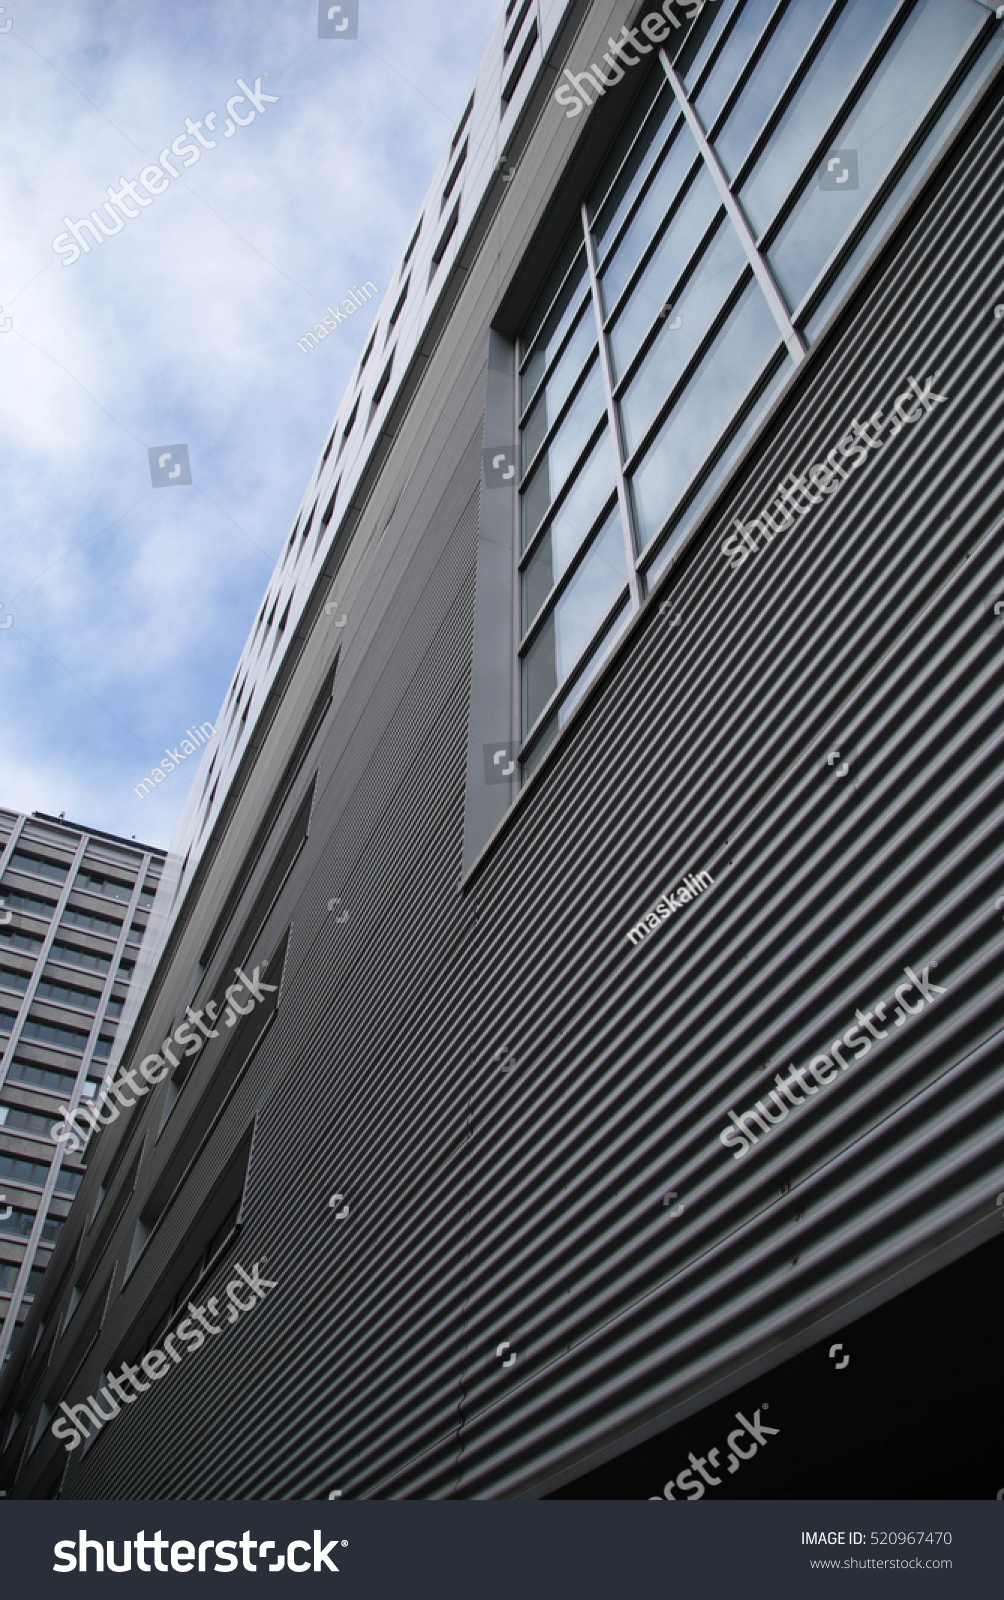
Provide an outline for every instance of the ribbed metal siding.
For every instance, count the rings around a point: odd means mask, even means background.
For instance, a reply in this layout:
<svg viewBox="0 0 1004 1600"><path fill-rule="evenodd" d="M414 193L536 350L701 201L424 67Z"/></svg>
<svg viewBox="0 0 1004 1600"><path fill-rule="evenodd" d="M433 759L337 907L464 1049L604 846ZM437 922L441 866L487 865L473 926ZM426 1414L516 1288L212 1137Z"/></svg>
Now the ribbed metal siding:
<svg viewBox="0 0 1004 1600"><path fill-rule="evenodd" d="M437 1081L450 1067L448 995L465 926L456 891L460 860L480 457L480 429L441 500L443 519L463 509L355 735L351 784L323 761L310 837L260 942L266 949L292 914L293 932L277 1020L181 1200L173 1227L141 1269L153 1286L248 1120L260 1108L240 1242L199 1298L203 1300L232 1274L231 1262L266 1258L279 1287L254 1318L216 1349L200 1351L172 1387L144 1396L144 1409L122 1414L66 1482L66 1495L200 1497L211 1482L224 1497L326 1495L349 1455L406 1458L441 1435L456 1411L454 1366L435 1363L427 1384L425 1416L416 1409L409 1371L413 1324L440 1324L444 1298L416 1267L410 1229L395 1235L394 1216L421 1210L430 1191L441 1208L448 1152L457 1145L464 1110L451 1085ZM326 1201L338 1189L349 1196L351 1227L336 1222ZM395 1358L405 1374L396 1412L388 1373ZM343 925L326 908L336 890L350 917ZM442 1066L427 1075L416 1066L438 1051Z"/></svg>
<svg viewBox="0 0 1004 1600"><path fill-rule="evenodd" d="M238 1260L266 1257L280 1287L256 1313L116 1423L66 1482L73 1496L495 1495L527 1491L643 1422L667 1414L945 1241L990 1224L1004 1178L995 963L1001 927L992 871L1001 833L998 704L1004 636L992 619L992 594L1004 592L996 524L1004 492L994 454L1001 418L1001 333L983 285L1004 267L994 219L1001 178L998 113L896 249L830 349L813 363L730 506L673 586L682 625L653 613L465 896L457 893L476 525L467 512L415 616L441 618L424 651L405 640L388 663L384 732L317 810L310 842L273 917L295 919L283 1004L228 1127L231 1145L263 1097ZM753 516L785 473L825 456L852 418L888 403L909 371L952 399L878 456L800 529L731 574L716 549L734 511ZM777 1070L805 1061L912 967L932 963L948 994L735 1163L717 1141L727 1108L746 1109ZM635 950L624 937L666 886L707 867L717 886ZM390 711L397 661L409 660L410 681ZM846 782L825 765L832 748L851 755ZM351 914L339 927L323 911L335 893ZM336 1190L351 1203L344 1225L326 1207ZM675 1220L661 1202L672 1187L687 1207ZM519 1354L507 1371L494 1353L503 1339Z"/></svg>
<svg viewBox="0 0 1004 1600"><path fill-rule="evenodd" d="M382 1494L499 1496L546 1483L568 1463L692 1396L966 1229L983 1238L1004 1173L1004 1097L998 1048L1000 920L991 868L1001 844L999 713L1004 635L993 622L992 595L1004 593L998 522L1004 503L999 464L1003 346L985 283L1001 282L999 116L966 161L945 176L937 201L896 251L836 345L815 368L738 497L672 590L681 625L654 615L575 741L562 754L478 885L477 1135L472 1146L463 1475L457 1489L455 1440L372 1489ZM804 525L732 574L717 551L734 513L753 517L786 472L823 458L852 419L888 405L910 371L951 401L891 444ZM717 1141L729 1107L746 1109L791 1061L803 1064L912 967L928 965L948 993L736 1163ZM665 888L707 867L717 887L633 950L624 937ZM499 1037L510 1044L520 1070L505 1078L491 1056ZM494 1355L502 1338L520 1353L508 1372ZM826 763L831 749L851 758L846 781ZM686 1205L674 1221L661 1200L673 1188Z"/></svg>

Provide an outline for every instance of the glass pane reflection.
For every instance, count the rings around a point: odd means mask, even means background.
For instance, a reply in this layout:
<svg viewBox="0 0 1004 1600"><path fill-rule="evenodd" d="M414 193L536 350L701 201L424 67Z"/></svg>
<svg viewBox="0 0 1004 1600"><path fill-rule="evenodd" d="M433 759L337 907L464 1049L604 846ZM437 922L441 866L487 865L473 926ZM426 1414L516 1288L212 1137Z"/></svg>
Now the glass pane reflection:
<svg viewBox="0 0 1004 1600"><path fill-rule="evenodd" d="M856 173L849 168L847 189L821 188L821 174L812 176L801 201L768 255L792 306L798 305L943 83L947 67L983 23L976 13L964 10L951 0L923 0L902 28L852 114L832 142L836 149L856 152Z"/></svg>
<svg viewBox="0 0 1004 1600"><path fill-rule="evenodd" d="M596 345L596 327L591 305L587 303L563 353L528 416L521 433L521 469L524 473L539 448L580 374L587 364Z"/></svg>
<svg viewBox="0 0 1004 1600"><path fill-rule="evenodd" d="M665 318L660 332L646 354L621 402L621 415L626 446L629 453L635 449L670 390L696 349L746 264L745 251L727 218L717 231L688 282Z"/></svg>
<svg viewBox="0 0 1004 1600"><path fill-rule="evenodd" d="M644 547L657 533L734 414L779 341L778 328L756 283L749 287L719 333L705 361L683 393L632 478L632 494L636 512L638 537Z"/></svg>
<svg viewBox="0 0 1004 1600"><path fill-rule="evenodd" d="M709 174L703 169L692 185L612 328L610 332L610 349L616 377L622 376L646 334L670 295L694 252L721 208L717 191Z"/></svg>
<svg viewBox="0 0 1004 1600"><path fill-rule="evenodd" d="M616 303L646 249L699 157L696 144L688 128L681 123L676 135L633 219L618 244L600 270L603 302L608 314Z"/></svg>
<svg viewBox="0 0 1004 1600"><path fill-rule="evenodd" d="M726 174L732 179L746 157L823 19L831 8L831 0L799 0L789 5L723 128L715 139L715 148Z"/></svg>
<svg viewBox="0 0 1004 1600"><path fill-rule="evenodd" d="M525 548L563 485L586 442L605 410L605 399L598 359L594 360L581 388L553 439L534 470L522 498L523 544Z"/></svg>
<svg viewBox="0 0 1004 1600"><path fill-rule="evenodd" d="M576 665L600 624L624 589L627 577L625 550L619 513L615 507L595 537L590 548L523 661L524 697L527 729L531 728L550 696Z"/></svg>
<svg viewBox="0 0 1004 1600"><path fill-rule="evenodd" d="M704 129L709 129L720 112L742 69L746 64L759 37L780 0L748 0L745 5L719 57L694 103ZM750 93L750 83L743 90L741 101L745 101ZM754 72L751 83L755 82L759 67Z"/></svg>
<svg viewBox="0 0 1004 1600"><path fill-rule="evenodd" d="M761 236L782 204L833 116L868 54L897 5L897 0L850 0L826 40L741 191L743 204L755 231ZM793 12L797 17L804 0L798 0ZM807 0L813 7L817 0Z"/></svg>

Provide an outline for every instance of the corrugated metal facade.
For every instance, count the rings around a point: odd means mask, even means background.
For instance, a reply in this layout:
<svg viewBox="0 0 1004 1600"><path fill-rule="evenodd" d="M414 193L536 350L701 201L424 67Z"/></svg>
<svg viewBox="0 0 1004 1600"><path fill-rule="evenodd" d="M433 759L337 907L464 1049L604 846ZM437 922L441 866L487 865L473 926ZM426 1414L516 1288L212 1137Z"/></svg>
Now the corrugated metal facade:
<svg viewBox="0 0 1004 1600"><path fill-rule="evenodd" d="M478 1497L544 1493L637 1438L684 1416L1000 1228L994 1197L1004 1186L1004 1100L999 1045L1001 758L998 725L1004 642L999 452L1004 331L992 311L1003 292L1001 113L996 103L968 131L833 333L812 353L738 474L464 885L460 885L481 439L478 418L465 415L429 537L442 553L408 603L410 621L379 661L375 688L336 764L332 730L306 764L284 816L291 816L320 768L310 836L256 946L256 960L293 924L277 1016L178 1201L178 1213L101 1330L101 1361L111 1356L256 1115L240 1241L199 1297L258 1259L278 1285L262 1306L74 1457L62 1493L76 1497ZM788 473L824 459L854 419L890 407L911 376L947 398L885 446L826 504L733 572L718 551L735 515L753 517ZM790 1069L824 1052L880 1001L887 1009L872 1051L735 1159L718 1134ZM626 937L665 890L704 870L714 885L634 947ZM896 1026L894 993L907 967L939 991ZM75 1402L98 1383L97 1354L62 1391ZM30 1451L16 1493L51 1492ZM338 1192L350 1210L339 1220L327 1203Z"/></svg>

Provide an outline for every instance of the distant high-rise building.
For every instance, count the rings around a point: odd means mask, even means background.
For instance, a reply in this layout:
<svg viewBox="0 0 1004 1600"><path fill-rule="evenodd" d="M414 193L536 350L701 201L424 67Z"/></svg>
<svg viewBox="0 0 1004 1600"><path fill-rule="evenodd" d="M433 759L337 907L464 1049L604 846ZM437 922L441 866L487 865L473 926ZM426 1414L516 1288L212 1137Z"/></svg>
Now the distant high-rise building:
<svg viewBox="0 0 1004 1600"><path fill-rule="evenodd" d="M28 815L0 809L0 1324L0 1348L6 1360L39 1286L85 1171L86 1147L70 1154L50 1136L64 1109L93 1098L100 1087L112 1049L166 852L39 813Z"/></svg>

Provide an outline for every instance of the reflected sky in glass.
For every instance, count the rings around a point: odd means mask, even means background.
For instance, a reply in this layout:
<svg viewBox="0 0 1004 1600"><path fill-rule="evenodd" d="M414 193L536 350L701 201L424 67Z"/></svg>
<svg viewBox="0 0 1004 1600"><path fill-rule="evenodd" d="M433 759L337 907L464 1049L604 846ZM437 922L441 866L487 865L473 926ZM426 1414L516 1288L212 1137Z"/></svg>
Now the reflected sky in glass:
<svg viewBox="0 0 1004 1600"><path fill-rule="evenodd" d="M953 0L924 0L902 28L854 111L832 142L835 149L856 151L859 188L842 191L820 188L819 175L814 175L797 207L769 253L770 262L793 308L798 305L943 83L948 64L959 54L982 23L976 8L965 10Z"/></svg>
<svg viewBox="0 0 1004 1600"><path fill-rule="evenodd" d="M646 334L674 289L678 280L721 207L717 191L707 171L703 169L690 188L610 332L610 347L615 380L622 376Z"/></svg>
<svg viewBox="0 0 1004 1600"><path fill-rule="evenodd" d="M835 113L869 52L896 7L897 0L851 0L830 33L741 192L743 204L756 234L761 236L780 207ZM797 0L796 15L803 3L811 7L817 0Z"/></svg>
<svg viewBox="0 0 1004 1600"><path fill-rule="evenodd" d="M599 360L594 360L581 388L548 448L537 465L522 497L523 541L525 547L563 485L591 433L606 409Z"/></svg>
<svg viewBox="0 0 1004 1600"><path fill-rule="evenodd" d="M681 125L646 194L625 233L608 259L600 268L603 302L607 315L623 291L645 250L698 158L697 146L688 128Z"/></svg>
<svg viewBox="0 0 1004 1600"><path fill-rule="evenodd" d="M762 31L780 0L748 0L719 57L694 103L703 127L709 129L720 112L741 71L745 66ZM743 101L750 93L749 86L743 92ZM751 81L755 84L756 70Z"/></svg>
<svg viewBox="0 0 1004 1600"><path fill-rule="evenodd" d="M521 470L525 471L542 443L548 430L589 359L596 344L596 324L591 304L587 303L564 351L528 416L521 435Z"/></svg>
<svg viewBox="0 0 1004 1600"><path fill-rule="evenodd" d="M643 547L654 537L735 413L751 385L779 343L779 330L756 283L749 287L717 337L702 366L686 388L631 480L639 541Z"/></svg>
<svg viewBox="0 0 1004 1600"><path fill-rule="evenodd" d="M715 234L694 272L663 322L661 330L643 360L621 401L621 417L626 447L629 454L635 449L670 390L694 352L746 264L745 252L730 222L726 219Z"/></svg>

